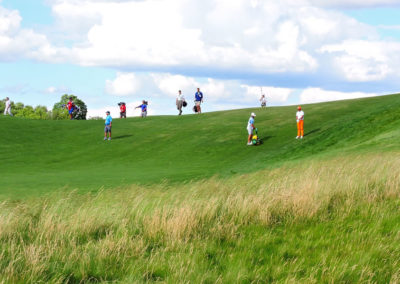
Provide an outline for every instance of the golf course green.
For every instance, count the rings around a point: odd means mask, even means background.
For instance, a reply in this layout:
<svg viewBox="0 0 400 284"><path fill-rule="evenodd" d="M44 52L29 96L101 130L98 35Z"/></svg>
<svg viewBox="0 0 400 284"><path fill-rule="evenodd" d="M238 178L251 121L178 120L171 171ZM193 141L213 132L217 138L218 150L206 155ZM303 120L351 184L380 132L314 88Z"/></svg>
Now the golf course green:
<svg viewBox="0 0 400 284"><path fill-rule="evenodd" d="M34 195L60 189L77 189L83 191L95 191L101 188L112 188L133 184L147 184L158 183L162 181L179 182L209 178L213 176L227 177L237 174L248 173L267 168L274 168L289 161L298 162L310 159L380 150L385 151L400 149L399 130L399 121L400 95L308 105L304 106L305 114L305 138L301 141L294 140L297 134L295 117L296 107L279 107L264 109L249 109L181 116L159 116L145 118L128 118L127 120L113 119L113 141L103 141L104 121L47 121L0 117L0 130L3 136L0 146L0 173L0 197L22 197L26 195ZM247 135L246 127L249 114L254 111L257 115L255 124L264 143L257 147L246 147Z"/></svg>
<svg viewBox="0 0 400 284"><path fill-rule="evenodd" d="M151 282L174 283L355 283L364 282L381 283L400 283L400 94L369 98L305 105L305 138L296 141L296 106L245 109L179 116L157 116L145 118L114 119L112 141L103 141L104 120L71 121L32 120L1 116L0 171L0 283L73 283L106 282L138 283ZM255 124L264 144L257 146L247 146L247 121L251 112L257 113Z"/></svg>

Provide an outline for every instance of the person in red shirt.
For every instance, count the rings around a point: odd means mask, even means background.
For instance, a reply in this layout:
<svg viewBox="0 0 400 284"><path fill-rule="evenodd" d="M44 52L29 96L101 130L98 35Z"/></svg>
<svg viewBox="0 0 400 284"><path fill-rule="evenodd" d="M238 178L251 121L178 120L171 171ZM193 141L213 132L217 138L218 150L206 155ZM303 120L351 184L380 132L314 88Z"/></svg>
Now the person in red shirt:
<svg viewBox="0 0 400 284"><path fill-rule="evenodd" d="M73 118L73 113L75 110L75 105L73 101L73 99L74 98L70 97L68 102L67 105L68 110L70 117L71 121Z"/></svg>
<svg viewBox="0 0 400 284"><path fill-rule="evenodd" d="M121 103L119 104L120 108L120 117L121 119L124 118L126 119L126 105L125 103Z"/></svg>

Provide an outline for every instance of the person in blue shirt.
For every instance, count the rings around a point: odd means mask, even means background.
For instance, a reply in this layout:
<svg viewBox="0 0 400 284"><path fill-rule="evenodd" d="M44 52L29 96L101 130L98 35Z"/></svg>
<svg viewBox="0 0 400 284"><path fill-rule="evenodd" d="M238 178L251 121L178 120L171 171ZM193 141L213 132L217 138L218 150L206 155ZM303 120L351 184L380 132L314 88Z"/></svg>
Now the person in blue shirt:
<svg viewBox="0 0 400 284"><path fill-rule="evenodd" d="M147 108L148 102L144 100L143 100L141 105L138 106L134 109L139 108L141 108L141 117L143 118L147 117Z"/></svg>
<svg viewBox="0 0 400 284"><path fill-rule="evenodd" d="M255 128L254 124L256 115L255 113L251 113L251 117L249 119L247 127L248 135L248 141L247 145L250 146L252 145L251 140L252 140L253 132L253 131Z"/></svg>
<svg viewBox="0 0 400 284"><path fill-rule="evenodd" d="M197 92L195 94L195 105L197 109L197 112L198 114L201 113L201 106L200 106L203 101L203 94L204 93L200 92L200 88L197 88Z"/></svg>
<svg viewBox="0 0 400 284"><path fill-rule="evenodd" d="M110 111L107 111L106 114L107 116L105 120L105 127L104 140L107 140L107 133L108 135L108 140L111 140L111 134L112 122L112 118L110 114Z"/></svg>

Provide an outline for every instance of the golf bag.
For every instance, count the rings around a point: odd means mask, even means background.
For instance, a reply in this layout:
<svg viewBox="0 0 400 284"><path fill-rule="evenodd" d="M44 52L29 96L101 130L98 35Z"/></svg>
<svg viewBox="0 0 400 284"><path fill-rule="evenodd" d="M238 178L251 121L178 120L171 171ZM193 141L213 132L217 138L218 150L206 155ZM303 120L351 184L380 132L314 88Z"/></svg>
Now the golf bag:
<svg viewBox="0 0 400 284"><path fill-rule="evenodd" d="M198 111L196 105L193 107L193 110L196 114Z"/></svg>
<svg viewBox="0 0 400 284"><path fill-rule="evenodd" d="M258 130L256 127L252 137L252 144L254 145L258 145L262 144L262 140L259 138L258 134Z"/></svg>
<svg viewBox="0 0 400 284"><path fill-rule="evenodd" d="M185 107L187 106L187 102L185 101L184 100L182 104L184 108Z"/></svg>

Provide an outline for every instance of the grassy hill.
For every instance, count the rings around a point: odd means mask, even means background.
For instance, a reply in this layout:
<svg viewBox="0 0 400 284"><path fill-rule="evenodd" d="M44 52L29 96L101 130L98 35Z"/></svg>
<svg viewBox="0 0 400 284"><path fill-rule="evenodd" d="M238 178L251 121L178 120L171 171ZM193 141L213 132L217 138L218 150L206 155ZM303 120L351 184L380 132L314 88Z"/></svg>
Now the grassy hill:
<svg viewBox="0 0 400 284"><path fill-rule="evenodd" d="M79 283L102 282L143 283L148 282L179 283L400 283L400 94L381 97L310 105L304 106L306 137L301 141L296 141L295 107L239 110L178 117L154 117L114 121L114 141L102 141L103 121L37 121L0 117L0 129L4 135L0 147L0 283ZM257 113L256 124L265 144L257 147L246 147L246 123L251 110Z"/></svg>
<svg viewBox="0 0 400 284"><path fill-rule="evenodd" d="M267 168L274 168L289 161L300 162L305 159L330 156L356 154L366 152L400 150L400 94L382 97L318 104L303 106L306 114L305 127L305 140L296 142L295 107L281 107L264 109L250 109L210 113L199 115L150 117L146 119L132 118L125 120L115 119L113 123L113 141L103 141L103 121L41 121L12 118L0 116L0 131L3 137L0 147L0 197L22 197L26 195L34 195L58 189L76 189L88 191L134 184L150 184L167 180L171 182L203 179L216 175L224 177L251 172ZM247 136L246 127L249 114L253 111L257 113L256 124L265 143L259 147L245 147Z"/></svg>

